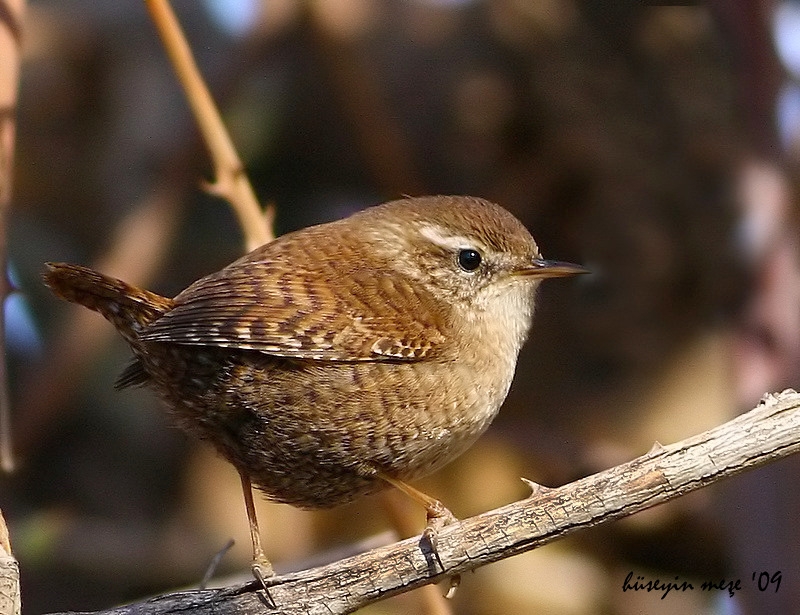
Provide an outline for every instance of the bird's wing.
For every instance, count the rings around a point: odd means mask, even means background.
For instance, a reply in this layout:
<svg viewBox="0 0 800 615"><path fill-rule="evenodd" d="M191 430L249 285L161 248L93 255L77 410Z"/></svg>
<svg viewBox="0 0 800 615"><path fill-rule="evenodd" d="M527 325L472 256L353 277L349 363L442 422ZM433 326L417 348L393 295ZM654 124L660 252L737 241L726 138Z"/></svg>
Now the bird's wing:
<svg viewBox="0 0 800 615"><path fill-rule="evenodd" d="M435 305L428 292L393 272L360 269L347 260L301 258L287 267L285 254L272 259L244 258L219 272L199 280L175 298L175 307L144 330L140 335L144 341L249 349L276 356L333 361L416 360L436 352L446 338L446 317Z"/></svg>

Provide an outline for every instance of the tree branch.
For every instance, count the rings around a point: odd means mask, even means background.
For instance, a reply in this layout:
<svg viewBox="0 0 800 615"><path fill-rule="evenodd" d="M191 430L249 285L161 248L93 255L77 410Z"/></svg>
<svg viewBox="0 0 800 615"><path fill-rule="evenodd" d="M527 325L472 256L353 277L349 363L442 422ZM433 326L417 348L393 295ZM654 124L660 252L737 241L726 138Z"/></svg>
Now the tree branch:
<svg viewBox="0 0 800 615"><path fill-rule="evenodd" d="M12 472L15 466L12 451L7 365L5 351L5 300L13 290L7 276L8 263L7 254L7 232L9 211L11 206L15 132L15 113L16 109L21 48L20 40L22 28L21 23L25 5L24 0L0 0L0 466L4 472Z"/></svg>
<svg viewBox="0 0 800 615"><path fill-rule="evenodd" d="M162 39L166 51L185 93L212 160L216 177L213 183L205 186L209 192L228 201L236 214L244 234L247 252L274 239L271 227L272 210L262 211L242 164L209 91L200 74L187 41L167 0L144 0Z"/></svg>
<svg viewBox="0 0 800 615"><path fill-rule="evenodd" d="M621 465L552 490L526 480L534 492L529 498L448 526L439 533L438 552L446 571L438 570L434 559L420 548L419 537L383 547L327 565L274 578L269 592L278 608L268 611L276 615L334 615L350 613L368 604L530 550L581 529L623 517L667 501L717 481L800 451L800 395L790 390L765 397L757 408L709 431L668 446L655 445L647 454ZM254 583L220 589L182 592L160 596L147 601L102 612L107 615L189 613L193 615L265 612L265 604Z"/></svg>

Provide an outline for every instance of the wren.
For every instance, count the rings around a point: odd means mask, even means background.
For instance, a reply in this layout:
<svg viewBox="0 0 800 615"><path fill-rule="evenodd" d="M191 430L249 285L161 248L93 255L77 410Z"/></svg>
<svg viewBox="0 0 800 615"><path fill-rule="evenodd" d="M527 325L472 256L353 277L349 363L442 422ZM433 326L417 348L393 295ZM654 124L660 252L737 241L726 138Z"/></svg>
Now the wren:
<svg viewBox="0 0 800 615"><path fill-rule="evenodd" d="M465 451L487 429L506 397L534 313L534 291L542 279L586 272L577 265L543 260L532 236L511 213L485 200L457 195L401 199L362 211L345 219L286 234L196 282L171 299L135 287L86 268L67 264L48 263L44 280L57 296L99 312L116 327L134 351L135 361L119 378L117 386L148 385L163 399L179 427L209 443L241 473L253 545L256 577L272 573L261 549L250 484L258 486L269 499L304 508L333 507L393 485L426 506L429 524L426 533L435 551L436 528L455 519L441 503L406 484L444 466Z"/></svg>

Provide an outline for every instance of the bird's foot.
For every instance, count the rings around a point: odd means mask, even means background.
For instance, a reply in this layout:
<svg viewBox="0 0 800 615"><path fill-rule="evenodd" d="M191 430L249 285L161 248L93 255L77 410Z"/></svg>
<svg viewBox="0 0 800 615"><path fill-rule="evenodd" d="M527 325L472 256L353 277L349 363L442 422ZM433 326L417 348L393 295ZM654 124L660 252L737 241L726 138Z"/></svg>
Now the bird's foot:
<svg viewBox="0 0 800 615"><path fill-rule="evenodd" d="M438 551L438 534L441 529L458 521L456 517L442 503L437 500L433 500L426 505L427 515L427 525L422 535L423 542L427 542L432 555L443 572L445 568ZM449 586L445 595L448 599L453 597L461 581L461 575L457 574L449 577Z"/></svg>
<svg viewBox="0 0 800 615"><path fill-rule="evenodd" d="M276 575L270 562L262 552L255 557L251 565L251 572L263 592L268 605L272 608L276 607L274 600L270 594L267 579Z"/></svg>

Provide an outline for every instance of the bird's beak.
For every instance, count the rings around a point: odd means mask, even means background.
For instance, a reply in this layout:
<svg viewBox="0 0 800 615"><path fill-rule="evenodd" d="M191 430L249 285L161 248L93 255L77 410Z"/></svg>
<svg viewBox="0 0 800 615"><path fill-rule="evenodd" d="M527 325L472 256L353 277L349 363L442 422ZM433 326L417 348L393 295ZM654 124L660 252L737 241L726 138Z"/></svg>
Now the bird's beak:
<svg viewBox="0 0 800 615"><path fill-rule="evenodd" d="M533 259L528 266L518 269L515 273L519 275L542 278L559 277L566 277L581 274L591 273L585 267L575 264L564 262L539 259Z"/></svg>

